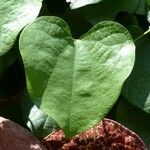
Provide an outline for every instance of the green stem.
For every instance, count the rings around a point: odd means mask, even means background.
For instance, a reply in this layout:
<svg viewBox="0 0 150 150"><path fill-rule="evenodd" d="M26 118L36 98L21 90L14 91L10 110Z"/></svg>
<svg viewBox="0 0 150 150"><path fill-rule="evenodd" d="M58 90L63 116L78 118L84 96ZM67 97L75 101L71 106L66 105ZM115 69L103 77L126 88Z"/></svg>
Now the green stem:
<svg viewBox="0 0 150 150"><path fill-rule="evenodd" d="M150 28L140 36L133 41L135 42L140 39L142 38L149 33L150 33Z"/></svg>

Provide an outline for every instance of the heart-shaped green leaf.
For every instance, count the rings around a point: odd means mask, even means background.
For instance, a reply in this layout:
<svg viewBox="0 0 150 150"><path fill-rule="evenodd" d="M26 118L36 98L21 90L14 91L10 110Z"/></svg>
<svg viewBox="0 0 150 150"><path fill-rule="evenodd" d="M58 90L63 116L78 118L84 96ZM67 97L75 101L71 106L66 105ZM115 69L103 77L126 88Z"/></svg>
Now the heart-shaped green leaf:
<svg viewBox="0 0 150 150"><path fill-rule="evenodd" d="M42 0L1 0L0 3L0 29L1 27L0 36L0 56L4 54L9 50L11 49L11 48L14 44L17 36L21 29L36 18L40 10L42 4Z"/></svg>
<svg viewBox="0 0 150 150"><path fill-rule="evenodd" d="M31 98L42 111L49 115L57 121L61 128L63 128L68 137L85 130L100 121L109 111L118 98L124 81L127 78L131 71L134 63L135 46L129 33L123 26L115 22L108 21L99 23L95 26L81 39L73 39L71 36L70 31L66 23L58 17L42 17L37 19L34 23L26 27L22 33L20 39L20 48L25 68L28 90Z"/></svg>

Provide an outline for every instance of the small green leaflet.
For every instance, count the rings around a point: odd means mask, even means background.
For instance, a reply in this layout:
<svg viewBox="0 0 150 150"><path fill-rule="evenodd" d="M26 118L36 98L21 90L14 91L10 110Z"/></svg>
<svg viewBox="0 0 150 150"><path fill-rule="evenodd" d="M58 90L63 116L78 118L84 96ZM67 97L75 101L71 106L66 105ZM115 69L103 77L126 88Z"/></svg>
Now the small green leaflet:
<svg viewBox="0 0 150 150"><path fill-rule="evenodd" d="M22 103L23 116L24 120L31 131L39 140L41 140L51 133L53 131L58 128L58 126L54 120L54 119L48 116L38 109L31 100L27 92L25 91L23 96Z"/></svg>
<svg viewBox="0 0 150 150"><path fill-rule="evenodd" d="M0 29L1 27L0 36L0 56L4 55L7 52L11 49L15 42L18 34L22 29L24 27L29 23L35 19L38 15L42 4L42 0L1 0L0 3Z"/></svg>
<svg viewBox="0 0 150 150"><path fill-rule="evenodd" d="M101 120L110 110L116 101L120 93L123 84L133 68L135 56L135 47L132 39L128 31L121 25L115 22L108 21L102 22L93 27L82 39L73 39L68 26L62 19L55 17L40 17L33 23L27 26L21 34L19 45L25 68L28 90L31 98L38 107L44 112L56 120L59 126L64 129L66 136L70 137L78 133L86 130Z"/></svg>
<svg viewBox="0 0 150 150"><path fill-rule="evenodd" d="M70 8L73 9L74 9L85 6L86 5L98 3L99 2L104 0L66 0L66 2L70 2Z"/></svg>
<svg viewBox="0 0 150 150"><path fill-rule="evenodd" d="M150 24L150 11L148 11L147 15L147 19Z"/></svg>
<svg viewBox="0 0 150 150"><path fill-rule="evenodd" d="M149 11L147 13L147 19L150 24L150 9L148 9ZM147 0L147 3L150 8L150 0Z"/></svg>

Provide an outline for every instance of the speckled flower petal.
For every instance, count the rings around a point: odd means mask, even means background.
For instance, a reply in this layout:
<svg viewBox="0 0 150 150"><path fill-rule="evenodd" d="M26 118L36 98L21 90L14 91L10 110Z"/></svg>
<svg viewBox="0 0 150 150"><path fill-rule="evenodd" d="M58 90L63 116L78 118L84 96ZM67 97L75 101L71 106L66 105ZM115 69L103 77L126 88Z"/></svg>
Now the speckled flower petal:
<svg viewBox="0 0 150 150"><path fill-rule="evenodd" d="M87 150L88 147L88 150L103 150L101 149L108 150L147 150L146 146L137 134L128 129L119 123L115 121L108 119L103 119L103 121L102 121L92 128L82 133L77 135L70 139L65 138L65 136L62 130L57 131L53 133L48 136L43 140L43 144L50 150Z"/></svg>

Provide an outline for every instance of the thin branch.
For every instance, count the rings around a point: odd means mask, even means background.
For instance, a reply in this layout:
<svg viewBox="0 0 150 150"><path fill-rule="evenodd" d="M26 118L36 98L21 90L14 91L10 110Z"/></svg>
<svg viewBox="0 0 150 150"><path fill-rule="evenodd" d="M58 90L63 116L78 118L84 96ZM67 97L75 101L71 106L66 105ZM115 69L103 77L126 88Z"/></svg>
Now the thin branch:
<svg viewBox="0 0 150 150"><path fill-rule="evenodd" d="M142 38L149 33L150 33L150 28L140 36L133 41L135 42L140 39Z"/></svg>

